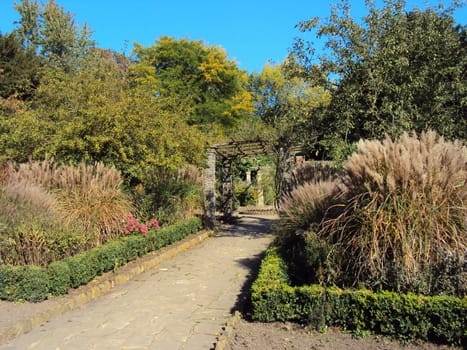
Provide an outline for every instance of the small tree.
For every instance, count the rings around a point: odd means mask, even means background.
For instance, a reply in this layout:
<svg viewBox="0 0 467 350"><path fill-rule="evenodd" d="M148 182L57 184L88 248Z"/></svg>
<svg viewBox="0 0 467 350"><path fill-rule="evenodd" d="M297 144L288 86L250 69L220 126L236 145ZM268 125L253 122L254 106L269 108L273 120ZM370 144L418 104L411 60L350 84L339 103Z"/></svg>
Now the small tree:
<svg viewBox="0 0 467 350"><path fill-rule="evenodd" d="M266 65L260 74L251 74L250 79L250 89L253 93L255 105L255 114L266 126L276 140L275 149L275 194L277 200L281 196L283 179L285 173L289 172L291 153L293 147L300 146L308 150L313 148L317 138L315 131L316 120L315 115L317 109L327 106L330 100L330 95L323 87L312 84L299 77L292 77L288 75L283 64L274 66Z"/></svg>

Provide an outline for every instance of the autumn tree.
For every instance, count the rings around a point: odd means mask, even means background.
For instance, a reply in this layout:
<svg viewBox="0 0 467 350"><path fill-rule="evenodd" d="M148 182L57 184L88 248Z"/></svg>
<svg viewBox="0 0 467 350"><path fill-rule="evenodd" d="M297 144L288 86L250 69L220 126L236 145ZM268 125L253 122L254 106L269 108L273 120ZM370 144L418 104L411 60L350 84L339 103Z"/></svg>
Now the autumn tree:
<svg viewBox="0 0 467 350"><path fill-rule="evenodd" d="M195 125L208 134L217 134L232 128L246 115L250 114L253 110L251 96L245 89L247 78L246 73L239 69L234 61L227 59L227 55L222 48L214 46L207 46L201 41L192 41L185 39L178 40L170 37L162 37L152 46L145 48L137 43L134 51L137 63L129 69L133 72L136 83L152 87L155 96L175 98L189 107L186 117L186 122L190 125Z"/></svg>
<svg viewBox="0 0 467 350"><path fill-rule="evenodd" d="M312 44L303 38L296 41L289 58L289 71L304 77L308 80L327 83L332 94L332 101L329 108L321 115L323 126L321 143L328 149L363 138L380 138L386 133L396 136L404 131L434 129L448 138L467 138L466 98L467 84L466 75L467 51L465 26L456 25L452 16L455 5L445 10L434 8L406 10L406 3L402 0L385 0L383 8L378 8L373 1L367 1L368 14L361 23L351 17L351 9L348 1L344 0L332 8L330 17L325 21L315 18L301 23L297 26L304 33L316 31L318 37L327 39L326 44L329 52L318 60Z"/></svg>

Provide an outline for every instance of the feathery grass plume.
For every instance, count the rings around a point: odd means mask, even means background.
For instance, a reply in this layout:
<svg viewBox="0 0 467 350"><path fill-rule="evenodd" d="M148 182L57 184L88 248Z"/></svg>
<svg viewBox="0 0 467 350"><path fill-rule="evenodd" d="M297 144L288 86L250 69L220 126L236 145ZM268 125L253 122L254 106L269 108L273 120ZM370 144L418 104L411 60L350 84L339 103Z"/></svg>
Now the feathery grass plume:
<svg viewBox="0 0 467 350"><path fill-rule="evenodd" d="M7 167L10 181L15 182L27 181L32 184L36 184L48 190L56 187L57 177L58 177L57 170L57 166L52 159L47 158L42 161L30 161L26 163L16 164L12 162L8 162L6 166Z"/></svg>
<svg viewBox="0 0 467 350"><path fill-rule="evenodd" d="M338 180L332 181L321 181L300 185L284 196L279 207L279 220L275 227L276 237L275 243L280 246L284 255L288 257L289 272L295 284L323 282L328 280L328 276L324 276L323 270L330 271L327 267L330 248L326 241L317 236L323 219L330 214L329 208L335 206L337 194L340 192Z"/></svg>
<svg viewBox="0 0 467 350"><path fill-rule="evenodd" d="M127 217L132 210L132 206L128 196L121 189L123 180L119 171L113 167L107 167L101 163L90 165L81 163L76 166L59 166L57 170L56 185L58 189L56 194L60 210L67 223L77 220L82 223L93 241L91 245L98 245L116 236L120 230L123 223L122 219Z"/></svg>
<svg viewBox="0 0 467 350"><path fill-rule="evenodd" d="M467 148L458 141L448 142L430 130L419 137L405 133L399 140L393 141L387 136L384 141L360 141L357 152L344 163L343 193L347 201L339 215L324 222L320 236L342 248L342 265L345 269L345 274L353 284L365 283L371 287L428 293L436 292L439 278L431 273L452 257L457 257L464 262L467 246ZM459 281L459 285L454 288L461 294L467 291L465 281Z"/></svg>
<svg viewBox="0 0 467 350"><path fill-rule="evenodd" d="M315 183L319 181L324 181L336 179L342 175L342 169L333 166L333 162L323 161L313 161L311 162L307 162L294 169L290 176L285 177L283 181L284 182L282 187L283 191L282 196L289 196L294 189L302 185L309 183Z"/></svg>
<svg viewBox="0 0 467 350"><path fill-rule="evenodd" d="M319 181L315 183L306 183L293 189L290 194L285 195L280 204L279 209L279 221L277 225L279 232L294 232L300 230L305 230L314 224L319 224L324 217L326 212L333 202L339 190L338 181Z"/></svg>
<svg viewBox="0 0 467 350"><path fill-rule="evenodd" d="M83 247L83 232L79 232L74 226L65 225L57 213L58 205L53 195L45 190L42 186L32 183L28 179L24 178L18 181L14 176L11 177L7 175L2 182L0 190L0 263L5 264L21 265L30 264L45 266L52 261L77 252Z"/></svg>
<svg viewBox="0 0 467 350"><path fill-rule="evenodd" d="M54 194L57 202L57 209L66 225L77 221L81 223L86 231L90 246L98 245L115 236L120 230L122 223L122 218L126 218L133 209L129 198L121 189L123 179L119 171L112 167L107 167L100 162L93 165L88 165L83 162L75 166L58 165L51 159L46 159L40 162L32 161L16 166L12 163L7 164L10 181L19 183L26 181L32 184L36 184Z"/></svg>

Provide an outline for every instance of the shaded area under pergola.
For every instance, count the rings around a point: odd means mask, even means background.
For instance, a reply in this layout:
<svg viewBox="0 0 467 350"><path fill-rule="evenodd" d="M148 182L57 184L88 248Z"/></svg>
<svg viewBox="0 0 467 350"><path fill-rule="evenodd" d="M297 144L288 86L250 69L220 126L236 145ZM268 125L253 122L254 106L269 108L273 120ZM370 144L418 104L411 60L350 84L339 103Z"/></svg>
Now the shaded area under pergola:
<svg viewBox="0 0 467 350"><path fill-rule="evenodd" d="M258 139L253 141L235 141L219 144L211 145L208 152L208 165L205 171L204 178L204 191L206 218L206 225L211 228L215 227L216 217L216 163L219 158L222 170L221 175L221 211L225 219L231 218L233 211L233 179L232 162L239 158L271 155L283 152L275 139L267 140ZM293 147L291 152L287 152L287 154L300 151L302 147Z"/></svg>

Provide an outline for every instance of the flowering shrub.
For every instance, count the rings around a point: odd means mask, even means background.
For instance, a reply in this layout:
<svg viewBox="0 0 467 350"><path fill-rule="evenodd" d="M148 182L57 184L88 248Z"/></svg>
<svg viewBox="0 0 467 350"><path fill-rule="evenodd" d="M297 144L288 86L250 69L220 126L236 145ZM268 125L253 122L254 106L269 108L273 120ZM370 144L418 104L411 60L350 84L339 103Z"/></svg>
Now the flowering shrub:
<svg viewBox="0 0 467 350"><path fill-rule="evenodd" d="M155 219L151 219L144 224L140 223L137 218L136 218L132 215L130 215L128 219L126 224L121 232L125 235L129 235L134 233L138 233L145 234L150 230L148 229L152 229L156 230L159 229L159 224L157 220Z"/></svg>

